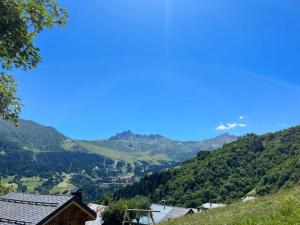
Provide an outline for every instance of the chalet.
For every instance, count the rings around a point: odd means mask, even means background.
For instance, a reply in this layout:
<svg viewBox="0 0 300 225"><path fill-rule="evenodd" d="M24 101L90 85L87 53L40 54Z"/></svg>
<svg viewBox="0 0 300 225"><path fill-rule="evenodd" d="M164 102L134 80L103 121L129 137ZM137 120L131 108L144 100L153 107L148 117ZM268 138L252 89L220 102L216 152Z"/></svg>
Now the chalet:
<svg viewBox="0 0 300 225"><path fill-rule="evenodd" d="M97 204L89 203L88 206L90 209L94 211L97 215L97 216L96 220L86 222L86 225L102 225L104 223L102 219L102 216L101 215L103 211L108 207L106 206Z"/></svg>
<svg viewBox="0 0 300 225"><path fill-rule="evenodd" d="M201 212L203 210L209 210L219 208L225 207L227 205L223 204L210 203L207 203L203 204L200 208Z"/></svg>
<svg viewBox="0 0 300 225"><path fill-rule="evenodd" d="M96 218L96 213L81 202L81 189L69 195L40 195L34 194L14 193L10 193L1 198L0 199L0 225L11 225L13 224L24 225L84 225L86 221L95 220Z"/></svg>
<svg viewBox="0 0 300 225"><path fill-rule="evenodd" d="M256 197L251 196L247 196L241 201L243 202L247 202L256 200Z"/></svg>
<svg viewBox="0 0 300 225"><path fill-rule="evenodd" d="M177 218L182 217L187 215L196 213L198 211L197 209L187 208L176 207L168 206L157 204L152 204L151 206L151 210L156 211L158 211L156 213L152 213L152 216L155 224L157 224L166 221L172 220ZM149 218L145 217L142 217L140 220L140 224L142 225L146 225L150 223Z"/></svg>

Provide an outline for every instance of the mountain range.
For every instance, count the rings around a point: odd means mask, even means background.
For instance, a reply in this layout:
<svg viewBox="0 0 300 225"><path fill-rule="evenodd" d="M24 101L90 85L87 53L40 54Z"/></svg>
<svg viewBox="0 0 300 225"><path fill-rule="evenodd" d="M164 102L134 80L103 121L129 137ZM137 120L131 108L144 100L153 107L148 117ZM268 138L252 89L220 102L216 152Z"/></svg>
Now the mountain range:
<svg viewBox="0 0 300 225"><path fill-rule="evenodd" d="M20 120L18 128L8 122L0 121L0 186L13 187L13 190L46 194L51 193L63 193L71 189L75 186L84 189L85 200L93 200L97 199L104 193L132 183L138 180L146 174L160 171L164 169L173 167L186 159L190 159L196 156L199 151L210 150L220 147L224 144L236 139L236 137L226 134L209 140L196 142L177 141L169 139L160 135L144 135L134 134L130 131L125 131L105 140L85 141L87 140L74 140L65 136L53 128L41 125L32 121L24 120Z"/></svg>
<svg viewBox="0 0 300 225"><path fill-rule="evenodd" d="M121 155L120 159L129 158L129 161L139 161L141 160L153 163L158 163L162 161L169 161L180 162L194 157L199 151L206 150L211 150L222 147L226 143L236 140L236 137L228 134L224 134L208 140L200 141L178 141L170 139L160 135L143 135L135 134L130 131L126 131L113 136L107 140L87 141L79 141L80 146L90 151L104 153L103 149L116 153L114 157ZM107 157L111 156L106 154Z"/></svg>
<svg viewBox="0 0 300 225"><path fill-rule="evenodd" d="M108 139L91 141L81 140L72 140L51 127L43 126L32 121L24 120L20 120L19 127L15 127L14 124L0 120L0 146L8 146L20 149L37 152L54 151L79 151L98 154L105 157L115 160L125 161L131 163L138 161L145 161L151 163L157 163L170 161L175 162L179 162L194 157L199 151L206 150L211 150L222 147L226 143L236 140L236 136L225 134L208 140L200 141L178 141L172 140L161 135L145 135L135 134L130 131L126 131L115 135Z"/></svg>

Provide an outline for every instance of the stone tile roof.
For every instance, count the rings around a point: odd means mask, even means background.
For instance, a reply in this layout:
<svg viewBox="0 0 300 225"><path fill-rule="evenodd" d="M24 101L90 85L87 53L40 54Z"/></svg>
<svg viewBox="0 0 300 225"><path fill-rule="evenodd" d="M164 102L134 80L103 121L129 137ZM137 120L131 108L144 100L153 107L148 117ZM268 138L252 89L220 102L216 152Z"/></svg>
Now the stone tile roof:
<svg viewBox="0 0 300 225"><path fill-rule="evenodd" d="M65 204L73 200L74 196L63 196L41 195L30 194L16 193L10 193L0 199L0 225L22 224L23 225L35 225L47 217L60 208Z"/></svg>
<svg viewBox="0 0 300 225"><path fill-rule="evenodd" d="M194 210L189 208L185 208L173 207L171 211L161 220L161 222L166 221L172 220L177 218L182 217L188 214L193 214L194 212Z"/></svg>
<svg viewBox="0 0 300 225"><path fill-rule="evenodd" d="M170 206L166 206L158 204L152 204L151 206L151 210L158 211L160 212L158 213L152 213L155 224L165 221L173 220L173 219L181 217L191 213L191 214L196 212L197 211L196 209L186 208L174 207ZM142 217L140 220L140 224L148 224L148 222L149 222L147 217Z"/></svg>
<svg viewBox="0 0 300 225"><path fill-rule="evenodd" d="M88 225L101 225L105 222L102 220L101 213L108 207L106 206L97 204L89 203L88 206L91 209L97 214L97 219L93 221L89 221L84 224Z"/></svg>

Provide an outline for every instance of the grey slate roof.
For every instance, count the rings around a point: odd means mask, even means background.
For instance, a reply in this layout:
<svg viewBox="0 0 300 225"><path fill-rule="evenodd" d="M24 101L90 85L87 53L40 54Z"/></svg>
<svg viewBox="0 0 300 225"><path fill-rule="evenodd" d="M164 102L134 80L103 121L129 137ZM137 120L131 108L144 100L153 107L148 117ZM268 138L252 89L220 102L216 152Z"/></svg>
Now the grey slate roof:
<svg viewBox="0 0 300 225"><path fill-rule="evenodd" d="M64 205L73 200L74 196L63 196L41 195L30 194L16 193L10 193L0 199L0 225L22 224L27 225L35 225L44 219L52 213Z"/></svg>
<svg viewBox="0 0 300 225"><path fill-rule="evenodd" d="M190 208L182 208L178 207L166 206L158 204L152 204L151 206L151 210L158 211L160 212L158 213L152 213L155 224L165 221L173 220L173 219L181 217L186 215L190 213L193 213L197 211L195 208L195 210ZM147 217L142 217L140 220L140 224L148 224L148 222L149 222Z"/></svg>
<svg viewBox="0 0 300 225"><path fill-rule="evenodd" d="M89 202L88 207L91 209L97 214L97 216L96 220L86 222L85 225L101 225L105 222L102 219L101 213L107 208L107 206L101 205L90 203Z"/></svg>
<svg viewBox="0 0 300 225"><path fill-rule="evenodd" d="M173 208L161 221L161 222L166 221L172 220L177 218L182 217L190 213L194 213L193 209L174 207Z"/></svg>

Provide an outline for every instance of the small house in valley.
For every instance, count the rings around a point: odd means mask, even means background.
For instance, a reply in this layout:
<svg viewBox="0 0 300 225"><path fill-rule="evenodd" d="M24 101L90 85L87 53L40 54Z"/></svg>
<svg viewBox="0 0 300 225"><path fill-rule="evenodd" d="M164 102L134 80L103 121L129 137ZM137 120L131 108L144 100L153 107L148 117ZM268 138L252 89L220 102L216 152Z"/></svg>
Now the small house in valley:
<svg viewBox="0 0 300 225"><path fill-rule="evenodd" d="M208 203L203 204L200 208L201 212L203 210L209 210L219 208L226 207L226 205L224 204Z"/></svg>
<svg viewBox="0 0 300 225"><path fill-rule="evenodd" d="M151 210L156 211L158 212L152 213L152 216L155 224L162 222L172 220L177 218L182 217L187 215L196 213L198 211L197 209L187 208L176 207L163 205L157 204L152 204L151 206ZM140 220L140 224L143 225L148 225L149 223L149 218L145 217L142 217Z"/></svg>
<svg viewBox="0 0 300 225"><path fill-rule="evenodd" d="M86 222L86 225L102 225L104 222L101 215L103 211L107 208L107 206L91 203L89 203L88 206L90 209L94 211L97 215L97 216L96 220Z"/></svg>
<svg viewBox="0 0 300 225"><path fill-rule="evenodd" d="M0 199L0 225L10 225L14 224L23 225L84 225L86 221L95 220L96 218L96 213L88 207L82 203L80 189L70 195L42 195L34 194L14 193L10 193L1 198Z"/></svg>
<svg viewBox="0 0 300 225"><path fill-rule="evenodd" d="M251 196L247 196L241 201L243 202L247 202L256 200L256 197Z"/></svg>

